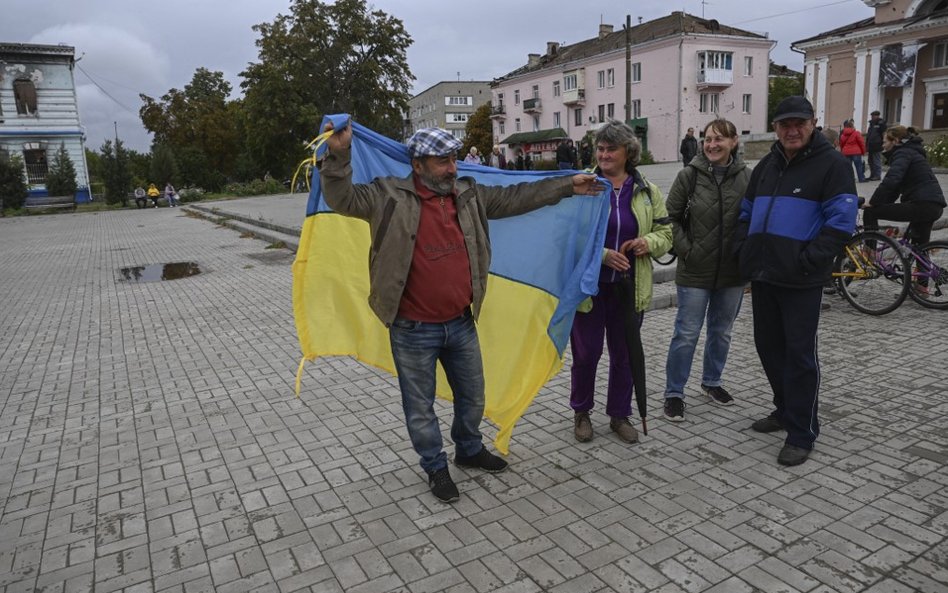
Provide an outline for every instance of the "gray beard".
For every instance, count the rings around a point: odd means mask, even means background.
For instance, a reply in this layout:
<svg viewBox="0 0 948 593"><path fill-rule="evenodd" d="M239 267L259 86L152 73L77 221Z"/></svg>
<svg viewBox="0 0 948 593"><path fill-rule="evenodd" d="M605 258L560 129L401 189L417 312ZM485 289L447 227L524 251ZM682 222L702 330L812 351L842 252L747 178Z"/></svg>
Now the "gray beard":
<svg viewBox="0 0 948 593"><path fill-rule="evenodd" d="M452 177L450 180L437 180L425 174L418 174L423 184L437 195L444 196L452 194L455 188L455 178Z"/></svg>

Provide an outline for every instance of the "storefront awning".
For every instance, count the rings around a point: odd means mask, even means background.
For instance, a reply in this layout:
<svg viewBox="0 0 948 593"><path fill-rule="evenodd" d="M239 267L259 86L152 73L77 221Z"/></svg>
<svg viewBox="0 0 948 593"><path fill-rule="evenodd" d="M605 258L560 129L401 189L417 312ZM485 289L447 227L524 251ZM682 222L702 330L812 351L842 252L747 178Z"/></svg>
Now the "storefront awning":
<svg viewBox="0 0 948 593"><path fill-rule="evenodd" d="M533 132L521 132L513 134L501 141L500 144L504 144L509 146L514 145L530 144L569 139L569 137L565 130L561 128L554 128L552 129L535 131Z"/></svg>

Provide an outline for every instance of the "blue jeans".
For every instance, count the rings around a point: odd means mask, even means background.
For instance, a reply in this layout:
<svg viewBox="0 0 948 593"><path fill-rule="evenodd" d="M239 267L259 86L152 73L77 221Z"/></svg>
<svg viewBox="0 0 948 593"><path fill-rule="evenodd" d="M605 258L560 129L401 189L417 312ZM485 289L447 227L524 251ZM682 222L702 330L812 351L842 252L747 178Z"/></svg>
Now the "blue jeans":
<svg viewBox="0 0 948 593"><path fill-rule="evenodd" d="M858 181L865 181L864 168L864 163L862 155L851 155L847 157L853 164L855 168Z"/></svg>
<svg viewBox="0 0 948 593"><path fill-rule="evenodd" d="M458 456L473 456L483 448L479 425L483 417L485 389L482 360L476 329L472 315L468 312L458 318L442 323L429 323L397 318L390 327L390 343L398 377L407 429L414 448L421 458L421 467L429 474L448 465L439 425L434 409L436 378L436 362L440 360L452 391L454 400L454 417L451 432Z"/></svg>
<svg viewBox="0 0 948 593"><path fill-rule="evenodd" d="M709 289L677 286L678 307L673 334L666 361L666 383L665 398L684 398L684 388L690 374L695 348L707 315L707 334L703 362L702 385L720 386L722 374L728 355L733 323L741 307L744 290L743 286Z"/></svg>

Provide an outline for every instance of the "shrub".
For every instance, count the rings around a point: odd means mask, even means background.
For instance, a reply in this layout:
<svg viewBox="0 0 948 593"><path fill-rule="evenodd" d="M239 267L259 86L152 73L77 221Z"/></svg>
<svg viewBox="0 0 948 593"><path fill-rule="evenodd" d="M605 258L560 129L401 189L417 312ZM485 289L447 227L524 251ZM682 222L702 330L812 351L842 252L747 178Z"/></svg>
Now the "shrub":
<svg viewBox="0 0 948 593"><path fill-rule="evenodd" d="M28 190L25 177L23 164L18 155L9 155L6 151L0 150L0 211L6 208L19 209L23 204L28 194Z"/></svg>
<svg viewBox="0 0 948 593"><path fill-rule="evenodd" d="M930 144L926 145L926 150L928 159L931 164L938 167L948 167L948 136L941 136Z"/></svg>
<svg viewBox="0 0 948 593"><path fill-rule="evenodd" d="M648 165L655 164L654 158L650 151L646 150L643 150L640 159L639 165Z"/></svg>
<svg viewBox="0 0 948 593"><path fill-rule="evenodd" d="M51 196L74 196L78 188L76 180L76 171L71 159L63 143L55 155L47 173L46 184L47 193Z"/></svg>
<svg viewBox="0 0 948 593"><path fill-rule="evenodd" d="M288 191L283 184L275 179L270 178L265 180L261 179L255 179L248 182L227 184L224 188L224 193L236 196L252 196L285 193Z"/></svg>
<svg viewBox="0 0 948 593"><path fill-rule="evenodd" d="M179 197L182 203L186 203L200 201L205 198L205 191L201 188L186 188L178 191Z"/></svg>

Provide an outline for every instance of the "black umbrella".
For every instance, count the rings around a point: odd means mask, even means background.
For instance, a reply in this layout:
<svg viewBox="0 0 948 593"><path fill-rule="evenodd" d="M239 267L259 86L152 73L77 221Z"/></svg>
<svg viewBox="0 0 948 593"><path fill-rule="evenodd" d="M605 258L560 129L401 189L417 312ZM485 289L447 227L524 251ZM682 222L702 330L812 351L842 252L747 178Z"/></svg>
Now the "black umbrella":
<svg viewBox="0 0 948 593"><path fill-rule="evenodd" d="M639 414L641 418L643 435L647 435L647 425L646 421L647 407L647 396L645 374L645 360L638 316L635 311L635 294L634 277L628 273L622 273L616 285L623 312L623 322L630 364L632 370L634 393Z"/></svg>

